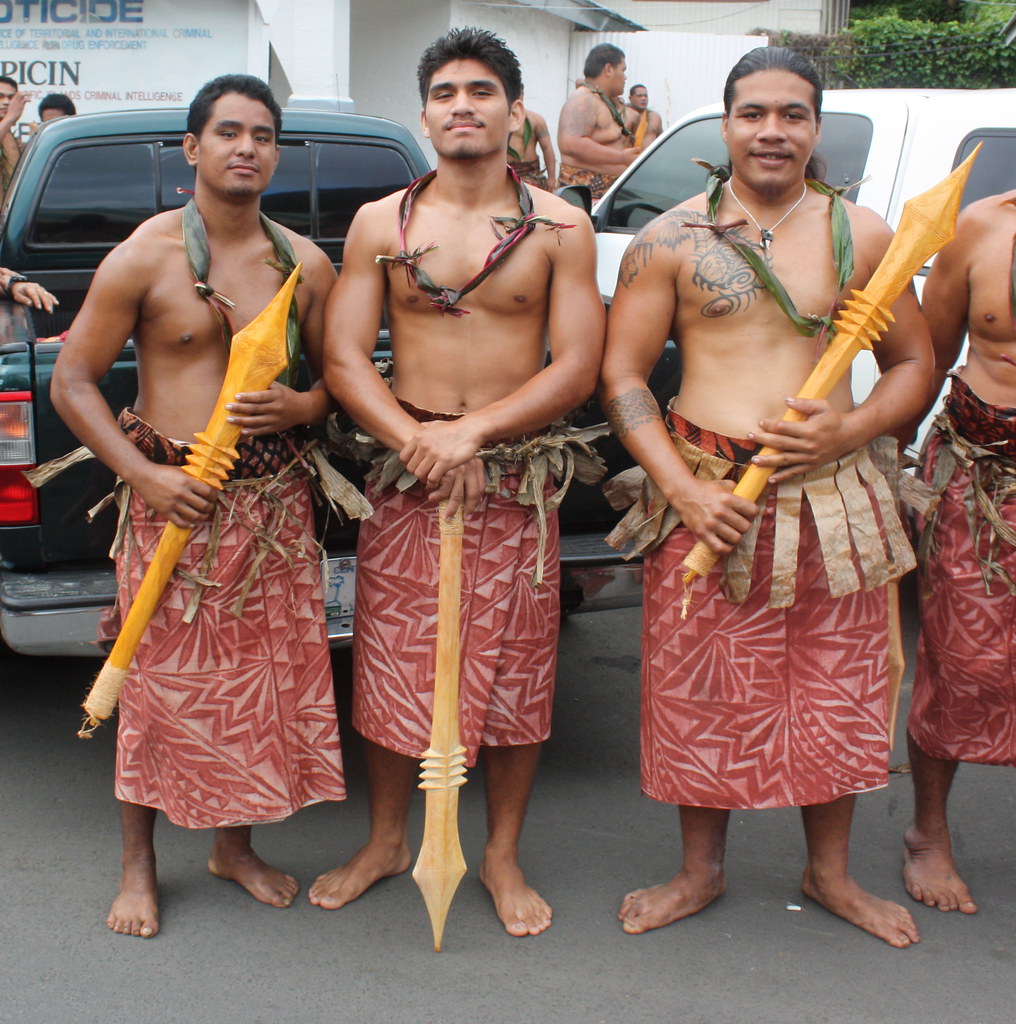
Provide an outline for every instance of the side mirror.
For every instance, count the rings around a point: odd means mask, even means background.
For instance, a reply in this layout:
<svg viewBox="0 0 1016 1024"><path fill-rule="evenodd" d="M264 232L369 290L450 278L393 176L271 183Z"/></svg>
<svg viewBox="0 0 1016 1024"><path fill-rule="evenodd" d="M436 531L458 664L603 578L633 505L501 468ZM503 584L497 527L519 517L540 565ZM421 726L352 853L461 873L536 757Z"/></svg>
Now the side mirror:
<svg viewBox="0 0 1016 1024"><path fill-rule="evenodd" d="M592 195L590 187L586 185L566 185L557 189L554 193L570 204L583 210L587 215L591 215L592 207Z"/></svg>

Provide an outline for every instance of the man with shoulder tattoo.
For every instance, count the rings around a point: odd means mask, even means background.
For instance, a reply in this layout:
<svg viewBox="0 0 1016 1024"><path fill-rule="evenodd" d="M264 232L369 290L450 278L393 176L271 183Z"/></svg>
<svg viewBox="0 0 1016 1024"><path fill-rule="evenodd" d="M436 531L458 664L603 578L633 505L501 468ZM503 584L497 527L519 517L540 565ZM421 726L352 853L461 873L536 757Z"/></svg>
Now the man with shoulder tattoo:
<svg viewBox="0 0 1016 1024"><path fill-rule="evenodd" d="M612 182L640 153L634 142L634 135L626 123L622 98L626 77L626 65L624 52L611 44L604 43L593 47L587 56L584 67L584 78L576 83L576 89L566 102L560 114L558 130L558 145L561 161L558 178L559 185L579 184L589 186L594 200L600 199Z"/></svg>
<svg viewBox="0 0 1016 1024"><path fill-rule="evenodd" d="M730 809L800 806L807 848L803 892L829 910L899 949L920 940L908 911L863 890L848 873L847 850L855 794L886 785L887 582L914 564L872 442L906 428L921 410L930 385L931 355L928 333L912 290L896 301L895 322L876 350L883 374L867 400L854 408L848 374L826 400L793 399L816 361L816 340L799 334L790 318L817 324L867 281L892 239L888 226L871 211L846 202L819 181L811 159L820 136L821 85L812 65L788 49L759 48L741 58L726 80L722 129L730 160L711 190L656 218L636 236L623 259L610 319L601 395L616 432L647 473L644 502L631 538L646 553L643 639L642 788L651 798L679 805L684 862L672 880L625 896L618 915L627 933L642 933L699 912L725 891L724 854ZM677 339L684 364L680 391L662 417L645 383L669 336ZM727 558L725 569L697 582L684 619L683 559L698 540ZM750 463L775 469L763 507L732 493L736 475ZM752 249L768 268L771 292L742 253ZM833 254L847 251L844 220L852 237L853 259ZM804 415L800 423L780 419L788 407Z"/></svg>

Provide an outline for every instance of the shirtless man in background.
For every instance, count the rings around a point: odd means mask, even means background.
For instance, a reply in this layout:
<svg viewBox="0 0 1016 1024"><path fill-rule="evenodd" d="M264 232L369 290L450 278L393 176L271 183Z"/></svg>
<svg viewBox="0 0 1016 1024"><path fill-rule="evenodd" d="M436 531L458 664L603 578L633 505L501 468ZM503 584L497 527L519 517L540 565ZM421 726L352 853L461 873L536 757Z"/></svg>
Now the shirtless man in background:
<svg viewBox="0 0 1016 1024"><path fill-rule="evenodd" d="M622 99L626 78L626 65L624 52L611 44L604 43L594 47L587 56L584 67L584 79L576 84L576 88L563 107L559 118L558 141L561 163L558 179L559 185L580 184L589 186L594 201L600 198L615 179L635 158L640 150L634 145L634 135L625 122L625 108Z"/></svg>
<svg viewBox="0 0 1016 1024"><path fill-rule="evenodd" d="M1011 290L1016 229L1015 190L974 202L959 215L955 239L936 257L921 298L935 347L935 396L960 356L965 334L970 340L966 363L955 371L944 411L936 420L924 456L923 477L940 493L941 501L923 530L921 545L921 628L908 728L908 747L915 791L915 819L906 836L904 878L910 896L929 906L971 914L978 908L954 862L946 809L951 784L960 761L1016 766L1016 691L1011 669L1016 640L1016 352L1016 311Z"/></svg>
<svg viewBox="0 0 1016 1024"><path fill-rule="evenodd" d="M662 119L659 113L648 108L648 88L642 84L635 84L629 91L628 107L625 112L626 122L634 137L634 143L640 151L646 148L659 137L663 130Z"/></svg>
<svg viewBox="0 0 1016 1024"><path fill-rule="evenodd" d="M506 474L495 493L485 493L485 467L476 452L491 442L537 434L583 403L593 391L602 351L604 314L595 280L595 243L589 220L552 194L522 187L506 167L508 136L523 123L522 84L517 58L500 39L481 29L455 29L425 50L418 69L423 130L437 152L437 170L413 184L410 216L400 219L401 193L362 207L354 219L345 247L343 268L327 310L326 383L359 425L397 457L420 482L403 493L392 487L368 492L377 511L359 531L354 652L354 725L364 737L371 809L369 842L347 863L317 879L310 901L329 910L344 906L381 878L403 872L410 866L407 815L419 758L429 745L433 698L439 534L437 498L449 497L447 514L464 505L461 706L461 733L469 764L483 757L488 807L488 838L479 875L505 928L513 937L537 934L551 925L550 905L527 884L518 863L519 838L542 741L548 736L559 624L557 516L549 513L545 582L532 586L540 530L532 510L517 503L518 468ZM388 312L395 371L390 390L371 362L384 309ZM494 232L514 239L492 276L476 281L494 240Z"/></svg>
<svg viewBox="0 0 1016 1024"><path fill-rule="evenodd" d="M868 485L880 477L865 447L877 437L904 428L918 415L930 388L931 350L915 296L908 291L894 304L895 323L875 349L883 373L867 400L854 408L848 373L826 401L794 399L816 360L816 341L800 335L728 235L752 246L783 284L800 314L826 315L867 281L888 247L892 232L873 211L845 203L853 245L853 270L836 266L830 195L805 184L820 134L822 88L813 67L796 53L775 47L755 49L735 65L726 82L722 128L732 170L712 211L704 193L653 220L625 252L610 315L601 395L616 432L655 485L643 523L661 524L674 510L683 526L645 546L642 736L642 788L652 798L679 805L684 863L671 881L627 895L618 914L626 932L642 933L699 912L723 893L726 828L732 808L800 806L808 854L802 889L826 908L898 948L919 940L908 911L863 891L848 873L847 850L855 794L886 785L888 760L886 720L887 627L886 586L864 587L875 566L883 582L913 564L891 497L881 502ZM664 421L646 383L668 337L678 340L683 368L681 388ZM694 585L686 620L682 618L684 557L699 539L716 553L731 553L723 592L716 571ZM732 493L735 468L753 463L776 469L764 509ZM879 522L892 525L901 547L886 550ZM844 553L848 565L824 564L824 551ZM787 406L808 417L798 424L780 420ZM757 455L759 444L778 449L774 455ZM829 589L834 578L845 584L834 598Z"/></svg>
<svg viewBox="0 0 1016 1024"><path fill-rule="evenodd" d="M547 123L543 116L525 107L523 124L510 135L508 152L510 165L524 182L547 191L553 191L557 186L557 162ZM544 168L540 168L539 152L543 154Z"/></svg>

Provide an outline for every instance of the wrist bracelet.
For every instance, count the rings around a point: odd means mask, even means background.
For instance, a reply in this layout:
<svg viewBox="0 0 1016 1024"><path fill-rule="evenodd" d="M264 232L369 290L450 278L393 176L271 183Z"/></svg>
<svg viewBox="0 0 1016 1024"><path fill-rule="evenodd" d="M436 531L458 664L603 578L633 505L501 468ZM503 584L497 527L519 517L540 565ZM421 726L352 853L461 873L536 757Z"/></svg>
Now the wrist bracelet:
<svg viewBox="0 0 1016 1024"><path fill-rule="evenodd" d="M29 278L20 274L11 274L3 285L3 289L9 297L13 298L11 291L11 288L18 283L30 283Z"/></svg>

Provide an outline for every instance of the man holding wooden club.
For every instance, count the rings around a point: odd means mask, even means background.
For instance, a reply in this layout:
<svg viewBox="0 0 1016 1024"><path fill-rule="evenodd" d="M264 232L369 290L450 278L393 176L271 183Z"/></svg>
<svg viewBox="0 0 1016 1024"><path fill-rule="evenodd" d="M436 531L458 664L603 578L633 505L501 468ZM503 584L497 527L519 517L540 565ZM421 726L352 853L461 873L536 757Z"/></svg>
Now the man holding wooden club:
<svg viewBox="0 0 1016 1024"><path fill-rule="evenodd" d="M290 906L298 889L295 879L260 859L250 845L251 824L281 820L308 803L345 798L309 484L286 431L298 425L323 421L332 403L321 385L303 393L277 381L266 390L236 395L226 408L242 430L234 469L222 493L182 471L190 445L210 420L225 375L232 337L266 307L298 261L304 266L290 323L280 341L290 358L288 381L296 375L300 336L313 374L319 370L324 304L335 275L329 259L314 244L260 216L260 199L278 165L281 112L266 84L247 75L226 75L204 85L191 105L183 151L196 172L193 203L149 219L103 261L55 366L52 393L57 410L81 440L126 483L118 558L119 598L114 634L125 615L167 523L194 531L144 635L120 699L116 786L123 830L123 877L107 923L115 932L150 938L159 928L153 833L157 809L178 825L216 829L208 870L245 887L257 900L278 907ZM131 337L137 354L138 399L115 421L97 386Z"/></svg>
<svg viewBox="0 0 1016 1024"><path fill-rule="evenodd" d="M559 615L557 523L553 510L545 518L519 500L544 500L542 484L526 497L519 492L523 463L511 454L523 437L553 446L563 435L546 428L586 401L595 385L605 320L594 276L595 252L589 219L560 199L523 185L507 167L508 138L524 120L521 73L515 55L489 31L456 28L426 49L418 69L423 129L437 153L437 169L405 191L361 208L349 231L341 274L328 305L325 373L328 387L358 423L380 444L379 477L369 495L377 511L359 532L354 638L354 724L364 737L371 804L370 840L348 863L320 877L310 891L311 902L328 909L341 908L381 878L406 871L411 861L406 825L414 777L430 741L437 633L438 499L448 499L447 516L463 507L460 732L469 765L482 753L487 792L488 840L479 874L508 933L517 936L540 933L551 924L551 907L526 882L518 863L519 837L542 742L549 733ZM370 361L383 311L388 310L395 374L390 390ZM383 484L404 467L418 482L404 491ZM503 455L485 463L477 453L502 441ZM530 462L530 478L547 468Z"/></svg>
<svg viewBox="0 0 1016 1024"><path fill-rule="evenodd" d="M619 914L625 931L639 934L701 911L725 890L724 851L731 808L801 806L808 854L803 891L829 910L898 948L920 938L908 911L865 892L848 874L847 852L854 795L886 783L887 584L913 564L886 479L876 466L875 438L904 430L920 412L929 390L931 355L926 328L911 290L894 303L895 323L874 348L883 374L866 402L853 407L848 373L826 399L793 399L824 348L823 321L869 280L891 240L891 231L874 213L845 202L817 181L812 156L820 137L821 85L811 64L790 51L769 47L746 54L727 77L722 131L732 165L710 176L707 192L657 218L634 239L622 262L609 325L602 388L605 406L616 432L648 474L644 495L619 537L646 551L643 651L642 787L650 797L679 805L685 861L672 881L625 896ZM677 339L684 363L681 387L664 420L645 382L669 335ZM683 560L697 540L727 557L724 573L715 572L685 593ZM776 469L764 508L731 492L740 469L753 463ZM804 415L800 423L779 419L788 407Z"/></svg>

